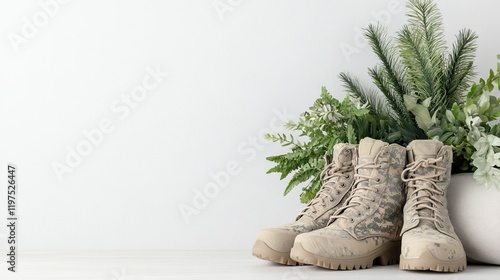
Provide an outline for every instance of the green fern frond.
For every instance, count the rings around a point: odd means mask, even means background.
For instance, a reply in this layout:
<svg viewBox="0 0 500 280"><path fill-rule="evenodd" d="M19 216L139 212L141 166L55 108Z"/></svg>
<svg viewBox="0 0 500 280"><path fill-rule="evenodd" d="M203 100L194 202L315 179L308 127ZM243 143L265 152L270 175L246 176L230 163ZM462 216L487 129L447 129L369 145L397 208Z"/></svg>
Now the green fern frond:
<svg viewBox="0 0 500 280"><path fill-rule="evenodd" d="M318 170L316 167L312 166L308 166L300 169L293 175L284 192L284 195L288 194L291 190L301 183L308 181L311 177L314 177L321 172L321 168Z"/></svg>
<svg viewBox="0 0 500 280"><path fill-rule="evenodd" d="M305 204L309 203L316 195L322 185L322 181L318 173L308 184L307 186L303 188L303 192L300 196L300 201Z"/></svg>

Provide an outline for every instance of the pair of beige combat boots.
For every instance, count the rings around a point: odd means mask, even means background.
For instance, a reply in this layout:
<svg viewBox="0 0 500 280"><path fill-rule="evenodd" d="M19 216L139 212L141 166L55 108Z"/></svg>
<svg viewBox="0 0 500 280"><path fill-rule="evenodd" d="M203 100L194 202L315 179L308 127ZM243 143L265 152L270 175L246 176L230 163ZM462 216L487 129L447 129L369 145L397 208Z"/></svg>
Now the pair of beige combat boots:
<svg viewBox="0 0 500 280"><path fill-rule="evenodd" d="M400 263L400 270L427 270L447 272L456 272L466 269L466 256L461 242L455 233L448 214L446 192L450 182L452 157L452 148L436 140L415 140L405 148L396 144L391 144L369 138L363 138L359 145L339 144L335 145L332 157L327 155L325 167L322 174L323 184L316 196L298 216L296 221L277 228L259 230L252 254L259 258L286 265L309 264L335 270L340 269L344 270L370 268L375 263L383 265Z"/></svg>

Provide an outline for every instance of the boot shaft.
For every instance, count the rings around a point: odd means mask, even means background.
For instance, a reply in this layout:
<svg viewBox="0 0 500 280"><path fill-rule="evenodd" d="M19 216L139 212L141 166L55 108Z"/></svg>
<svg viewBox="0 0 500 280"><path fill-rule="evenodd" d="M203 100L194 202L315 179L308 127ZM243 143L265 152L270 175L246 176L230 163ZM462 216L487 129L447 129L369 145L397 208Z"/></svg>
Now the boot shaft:
<svg viewBox="0 0 500 280"><path fill-rule="evenodd" d="M308 205L298 216L295 220L307 223L313 222L326 227L330 217L345 201L349 195L354 177L354 170L356 163L358 145L339 143L334 146L332 155L325 155L325 165L321 174L322 186L314 198Z"/></svg>
<svg viewBox="0 0 500 280"><path fill-rule="evenodd" d="M436 140L415 140L409 144L407 148L408 164L402 176L406 183L406 204L404 210L404 219L405 223L401 234L418 226L432 228L451 236L455 236L454 231L448 215L446 194L450 184L453 155L452 148Z"/></svg>
<svg viewBox="0 0 500 280"><path fill-rule="evenodd" d="M416 178L412 183L406 184L408 188L413 189L415 185L433 186L433 182L437 188L445 192L449 186L451 178L451 170L453 159L453 155L452 148L436 140L413 140L407 147L407 167L405 172L410 173L409 175ZM425 178L429 177L430 181Z"/></svg>
<svg viewBox="0 0 500 280"><path fill-rule="evenodd" d="M407 191L407 199L404 209L404 225L401 233L402 237L401 258L400 268L411 270L431 270L447 272L457 272L466 268L466 254L459 238L455 233L448 215L446 193L450 184L452 159L453 155L451 147L435 140L414 140L407 146L408 156L408 164L402 175Z"/></svg>
<svg viewBox="0 0 500 280"><path fill-rule="evenodd" d="M406 149L398 144L388 144L382 141L366 138L361 140L355 173L355 180L351 194L344 205L332 218L331 223L335 222L342 228L358 239L377 236L397 238L402 227L403 221L401 214L405 199L401 175L406 163Z"/></svg>

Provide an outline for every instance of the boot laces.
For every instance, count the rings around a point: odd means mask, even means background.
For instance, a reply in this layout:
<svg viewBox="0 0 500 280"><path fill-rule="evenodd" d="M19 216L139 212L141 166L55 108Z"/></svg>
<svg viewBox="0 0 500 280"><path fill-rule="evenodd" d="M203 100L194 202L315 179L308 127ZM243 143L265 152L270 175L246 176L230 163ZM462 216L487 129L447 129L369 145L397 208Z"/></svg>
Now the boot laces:
<svg viewBox="0 0 500 280"><path fill-rule="evenodd" d="M410 198L407 202L410 208L415 210L419 214L417 219L435 222L440 226L443 227L444 220L437 206L439 205L444 206L443 201L439 198L444 195L444 191L436 185L438 184L440 176L445 175L447 168L436 166L436 164L444 159L441 157L436 159L421 159L411 163L407 167L402 173L401 177L404 182L407 183L407 187L415 188ZM420 168L431 168L435 170L435 172L428 172L428 174L416 174L416 171ZM432 214L430 217L421 215L419 211L426 209L430 210Z"/></svg>
<svg viewBox="0 0 500 280"><path fill-rule="evenodd" d="M339 179L350 179L349 175L344 174L353 170L352 164L344 164L340 163L338 164L334 161L330 162L323 170L320 175L322 182L322 186L316 195L297 217L297 220L303 216L309 209L315 215L318 211L318 206L325 207L327 202L332 202L335 200L335 196L341 193L337 188L344 188L348 187L344 181Z"/></svg>
<svg viewBox="0 0 500 280"><path fill-rule="evenodd" d="M335 214L331 216L329 224L333 222L333 220L340 218L349 219L350 221L354 221L352 217L349 217L339 213L345 213L344 210L358 206L363 206L366 210L370 210L370 206L363 201L375 202L374 196L370 197L370 193L374 192L377 193L380 191L369 184L365 185L361 185L360 183L367 181L371 179L375 179L377 183L380 182L380 178L370 175L359 174L358 169L377 169L381 168L381 164L376 164L369 162L357 165L355 168L355 182L352 189L351 194L342 207L337 210ZM359 216L362 214L358 211L357 214Z"/></svg>

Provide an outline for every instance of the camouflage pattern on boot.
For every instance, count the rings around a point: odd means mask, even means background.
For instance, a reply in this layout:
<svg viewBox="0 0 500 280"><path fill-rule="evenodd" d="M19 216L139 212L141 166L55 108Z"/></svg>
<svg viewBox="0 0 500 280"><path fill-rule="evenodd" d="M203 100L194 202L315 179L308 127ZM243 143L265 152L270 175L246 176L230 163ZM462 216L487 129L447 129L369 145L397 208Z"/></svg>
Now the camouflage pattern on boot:
<svg viewBox="0 0 500 280"><path fill-rule="evenodd" d="M375 259L382 265L397 263L400 253L400 230L403 224L402 211L405 198L401 174L406 164L406 149L398 144L389 144L382 141L365 138L360 141L358 151L359 155L357 165L355 169L355 180L350 196L344 205L332 216L330 224L326 227L309 233L300 234L296 237L294 246L291 251L291 257L298 262L315 265L331 269L358 269L371 267Z"/></svg>
<svg viewBox="0 0 500 280"><path fill-rule="evenodd" d="M404 225L402 231L402 252L400 262L400 268L404 270L427 270L447 272L456 272L466 269L466 256L461 242L455 232L450 220L447 208L446 192L451 178L451 167L453 156L451 147L435 140L414 140L407 146L408 160L408 165L402 176L407 186L407 200L404 210Z"/></svg>
<svg viewBox="0 0 500 280"><path fill-rule="evenodd" d="M259 231L253 249L252 254L259 258L282 264L291 265L295 265L298 263L290 258L290 250L297 235L301 233L308 232L324 227L327 225L332 214L341 206L348 196L354 177L354 167L357 145L353 145L341 143L334 146L333 156L325 156L325 167L321 175L323 184L316 196L298 216L295 222L289 223L276 228L270 228Z"/></svg>

